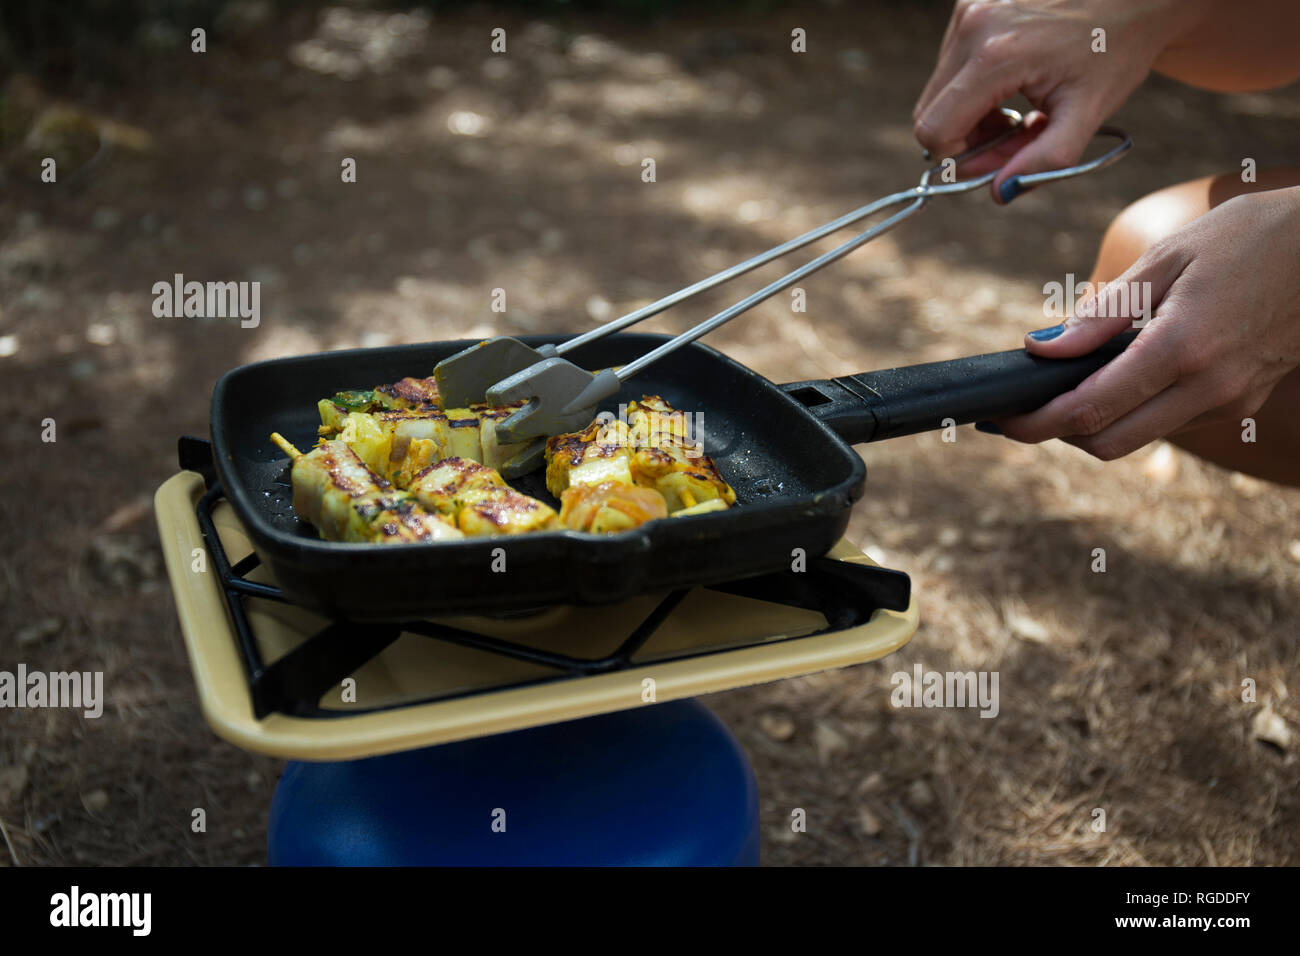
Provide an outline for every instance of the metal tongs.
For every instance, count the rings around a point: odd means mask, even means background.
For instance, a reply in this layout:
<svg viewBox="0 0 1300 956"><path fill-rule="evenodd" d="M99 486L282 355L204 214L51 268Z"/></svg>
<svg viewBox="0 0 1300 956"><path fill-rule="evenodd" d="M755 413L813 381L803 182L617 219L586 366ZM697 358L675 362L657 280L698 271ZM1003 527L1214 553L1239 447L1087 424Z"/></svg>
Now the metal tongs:
<svg viewBox="0 0 1300 956"><path fill-rule="evenodd" d="M972 191L993 181L999 169L968 180L932 183L933 177L1004 143L1023 129L1023 117L1018 111L1001 108L1009 123L1007 130L951 159L925 170L917 186L886 196L806 233L558 345L529 346L512 337L493 337L441 361L434 370L444 407L459 407L485 399L492 406L525 400L527 404L495 426L498 444L529 443L509 457L500 470L505 477L518 477L540 466L546 437L584 428L594 419L599 402L616 394L624 381L675 350L703 336L825 266L839 260L917 212L934 196ZM560 357L578 347L635 324L685 300L897 204L905 207L834 249L818 257L622 367L592 373ZM1110 165L1132 147L1132 139L1125 131L1110 126L1100 128L1097 134L1118 138L1122 142L1099 157L1074 166L1015 177L1023 188L1078 176Z"/></svg>

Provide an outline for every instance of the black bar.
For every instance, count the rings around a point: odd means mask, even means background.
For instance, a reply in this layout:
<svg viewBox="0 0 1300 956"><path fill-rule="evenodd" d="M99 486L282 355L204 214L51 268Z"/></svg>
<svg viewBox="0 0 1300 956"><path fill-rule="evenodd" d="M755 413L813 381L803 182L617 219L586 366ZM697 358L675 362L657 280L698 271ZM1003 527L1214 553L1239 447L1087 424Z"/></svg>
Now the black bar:
<svg viewBox="0 0 1300 956"><path fill-rule="evenodd" d="M828 380L791 383L781 387L850 444L865 443L1033 411L1076 387L1126 348L1137 333L1127 331L1086 356L1067 359L1046 359L1019 349L865 373Z"/></svg>

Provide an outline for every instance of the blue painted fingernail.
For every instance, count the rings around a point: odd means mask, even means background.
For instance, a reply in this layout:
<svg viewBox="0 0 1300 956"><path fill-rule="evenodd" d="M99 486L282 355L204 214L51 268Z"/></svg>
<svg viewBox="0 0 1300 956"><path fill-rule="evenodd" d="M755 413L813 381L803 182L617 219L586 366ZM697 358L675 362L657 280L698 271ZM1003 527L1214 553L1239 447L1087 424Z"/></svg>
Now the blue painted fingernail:
<svg viewBox="0 0 1300 956"><path fill-rule="evenodd" d="M992 435L1003 435L1002 431L997 425L990 421L977 421L974 426L977 431Z"/></svg>
<svg viewBox="0 0 1300 956"><path fill-rule="evenodd" d="M1062 334L1065 330L1065 324L1059 324L1051 327L1033 331L1028 333L1029 338L1039 342L1045 342L1054 339Z"/></svg>
<svg viewBox="0 0 1300 956"><path fill-rule="evenodd" d="M1024 190L1021 184L1020 178L1013 176L1002 183L999 189L999 196L1004 204L1009 203L1019 196Z"/></svg>

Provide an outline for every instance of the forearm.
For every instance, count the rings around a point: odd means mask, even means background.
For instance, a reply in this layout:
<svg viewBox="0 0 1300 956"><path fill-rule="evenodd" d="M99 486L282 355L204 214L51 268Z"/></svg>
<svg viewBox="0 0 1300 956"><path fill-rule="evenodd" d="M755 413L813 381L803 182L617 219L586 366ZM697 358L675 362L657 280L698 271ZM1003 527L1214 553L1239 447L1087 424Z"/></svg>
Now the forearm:
<svg viewBox="0 0 1300 956"><path fill-rule="evenodd" d="M1179 17L1178 26L1154 62L1154 71L1192 86L1218 92L1235 92L1272 89L1300 80L1300 2L1288 0L1193 0Z"/></svg>

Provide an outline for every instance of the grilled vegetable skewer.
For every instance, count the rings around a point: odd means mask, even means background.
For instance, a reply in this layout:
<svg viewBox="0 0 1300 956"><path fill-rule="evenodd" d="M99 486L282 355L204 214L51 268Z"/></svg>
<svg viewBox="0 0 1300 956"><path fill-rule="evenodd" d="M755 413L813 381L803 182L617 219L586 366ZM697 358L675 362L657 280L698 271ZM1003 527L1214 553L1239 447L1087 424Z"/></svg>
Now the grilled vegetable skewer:
<svg viewBox="0 0 1300 956"><path fill-rule="evenodd" d="M327 441L305 455L278 433L272 433L272 441L293 460L291 474L294 510L327 540L376 543L447 540L464 537L453 524L437 514L426 511L411 494L394 489L390 483L372 472L343 441Z"/></svg>
<svg viewBox="0 0 1300 956"><path fill-rule="evenodd" d="M305 455L277 433L271 439L293 459L294 509L327 539L350 541L423 541L475 535L521 533L558 527L596 533L620 532L660 518L692 515L731 507L736 496L715 465L691 440L686 416L655 395L628 404L624 421L600 417L581 431L552 437L546 442L546 487L562 502L559 514L545 503L511 489L496 469L518 449L495 442L496 425L524 403L496 408L479 402L464 408L442 409L434 379L407 378L366 391L340 392L319 402L321 442Z"/></svg>
<svg viewBox="0 0 1300 956"><path fill-rule="evenodd" d="M690 439L685 415L657 396L648 396L627 406L626 422L596 420L583 431L551 437L546 443L547 488L563 501L560 518L565 527L587 531L624 530L665 515L685 516L729 508L735 501L735 494L714 463Z"/></svg>

